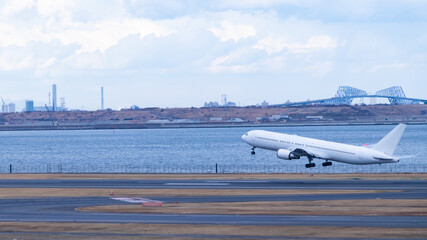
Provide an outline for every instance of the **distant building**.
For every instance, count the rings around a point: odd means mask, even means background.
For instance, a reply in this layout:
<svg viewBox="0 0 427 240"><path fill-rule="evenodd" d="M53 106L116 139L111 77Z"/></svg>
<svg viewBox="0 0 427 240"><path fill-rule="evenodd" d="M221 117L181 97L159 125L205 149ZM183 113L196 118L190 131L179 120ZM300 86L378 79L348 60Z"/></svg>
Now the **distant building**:
<svg viewBox="0 0 427 240"><path fill-rule="evenodd" d="M260 107L267 107L269 105L267 101L264 100L260 105L262 106Z"/></svg>
<svg viewBox="0 0 427 240"><path fill-rule="evenodd" d="M235 107L237 106L236 103L228 101L227 100L227 96L226 94L222 94L222 101L220 105L217 101L211 102L205 102L204 105L205 108L220 107Z"/></svg>
<svg viewBox="0 0 427 240"><path fill-rule="evenodd" d="M244 122L244 120L240 118L233 118L233 119L226 121L228 122L235 123L239 123Z"/></svg>
<svg viewBox="0 0 427 240"><path fill-rule="evenodd" d="M200 120L190 119L176 119L171 122L173 123L200 123Z"/></svg>
<svg viewBox="0 0 427 240"><path fill-rule="evenodd" d="M46 107L44 106L34 106L33 109L33 111L37 112L41 111L42 112L47 111ZM52 112L52 107L48 107L50 112L51 110Z"/></svg>
<svg viewBox="0 0 427 240"><path fill-rule="evenodd" d="M8 107L7 112L12 113L14 113L16 111L16 107L14 103L9 103L11 104L7 105Z"/></svg>
<svg viewBox="0 0 427 240"><path fill-rule="evenodd" d="M33 100L26 100L25 111L28 112L33 112L34 110L34 104Z"/></svg>
<svg viewBox="0 0 427 240"><path fill-rule="evenodd" d="M204 107L208 108L215 107L219 107L220 106L218 102L216 101L212 102L208 102L210 103L206 102L204 103Z"/></svg>
<svg viewBox="0 0 427 240"><path fill-rule="evenodd" d="M306 119L309 120L323 120L323 116L306 116Z"/></svg>
<svg viewBox="0 0 427 240"><path fill-rule="evenodd" d="M214 122L219 122L223 120L223 118L219 117L211 117L209 120L209 121Z"/></svg>
<svg viewBox="0 0 427 240"><path fill-rule="evenodd" d="M151 124L163 124L172 123L168 120L166 119L156 119L152 120L148 120L146 123Z"/></svg>
<svg viewBox="0 0 427 240"><path fill-rule="evenodd" d="M226 102L225 107L236 107L236 103L232 102Z"/></svg>
<svg viewBox="0 0 427 240"><path fill-rule="evenodd" d="M49 110L49 111L53 111L53 106L51 107L46 108L46 106L34 106L33 109L34 112L45 112ZM59 112L64 111L68 111L68 108L62 107L57 107L56 110L57 111Z"/></svg>
<svg viewBox="0 0 427 240"><path fill-rule="evenodd" d="M14 103L6 104L5 104L3 100L2 108L2 112L5 113L11 113L15 112L15 105Z"/></svg>
<svg viewBox="0 0 427 240"><path fill-rule="evenodd" d="M287 115L282 114L280 115L272 115L269 119L272 121L279 121L289 119L289 116Z"/></svg>

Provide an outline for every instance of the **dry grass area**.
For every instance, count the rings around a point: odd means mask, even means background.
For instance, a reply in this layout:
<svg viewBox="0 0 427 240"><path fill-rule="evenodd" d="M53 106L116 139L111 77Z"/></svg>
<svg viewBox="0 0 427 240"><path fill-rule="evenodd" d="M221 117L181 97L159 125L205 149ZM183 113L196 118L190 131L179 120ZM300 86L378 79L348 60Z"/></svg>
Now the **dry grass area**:
<svg viewBox="0 0 427 240"><path fill-rule="evenodd" d="M249 226L211 225L162 224L116 224L94 223L33 223L11 222L4 222L0 224L0 232L17 232L21 231L30 232L74 233L99 234L99 233L120 234L161 234L164 236L157 238L154 236L147 236L146 239L199 239L202 237L183 237L175 236L167 237L162 234L191 235L226 235L245 238L244 236L274 237L317 238L353 238L357 239L362 238L388 239L392 238L405 239L423 239L427 238L427 229L423 228L377 228L343 227L289 226ZM140 239L144 236L134 237L128 237L122 236L118 237L100 236L90 236L86 238L79 235L77 239ZM5 237L1 234L0 237Z"/></svg>
<svg viewBox="0 0 427 240"><path fill-rule="evenodd" d="M225 180L225 179L236 180L265 179L281 179L285 180L306 179L323 179L340 180L353 179L376 180L410 180L414 179L427 180L427 173L404 173L382 174L374 174L376 173L368 174L314 174L311 176L306 173L304 174L0 174L0 179L202 179Z"/></svg>
<svg viewBox="0 0 427 240"><path fill-rule="evenodd" d="M92 111L40 112L40 111L0 114L0 122L47 121L51 120L50 113L58 122L74 123L100 121L114 121L118 122L125 121L131 123L140 122L144 122L151 119L199 119L207 122L212 117L220 118L227 120L234 118L241 118L245 120L255 121L257 117L281 114L285 114L297 120L300 116L313 115L321 115L327 117L335 117L348 118L372 116L385 116L389 117L396 116L407 118L407 116L418 116L423 117L423 113L427 108L425 104L417 105L374 105L358 106L354 105L348 106L314 106L282 107L275 107L261 108L257 107L213 108L147 108L135 110L131 110L109 111L105 110L101 111Z"/></svg>
<svg viewBox="0 0 427 240"><path fill-rule="evenodd" d="M146 213L187 214L235 214L242 215L246 214L273 215L374 215L397 216L427 216L427 199L370 199L368 200L335 200L313 201L290 201L268 202L243 202L221 203L183 203L165 204L161 207L144 207L141 205L115 205L86 207L77 209L83 211L117 212L136 213Z"/></svg>
<svg viewBox="0 0 427 240"><path fill-rule="evenodd" d="M92 188L0 188L0 198L11 198L34 197L83 197L106 196L111 196L109 191L113 191L115 197L122 196L128 197L161 196L226 196L249 195L291 195L314 194L348 194L367 193L390 192L399 192L395 190L328 190L306 189L114 189Z"/></svg>

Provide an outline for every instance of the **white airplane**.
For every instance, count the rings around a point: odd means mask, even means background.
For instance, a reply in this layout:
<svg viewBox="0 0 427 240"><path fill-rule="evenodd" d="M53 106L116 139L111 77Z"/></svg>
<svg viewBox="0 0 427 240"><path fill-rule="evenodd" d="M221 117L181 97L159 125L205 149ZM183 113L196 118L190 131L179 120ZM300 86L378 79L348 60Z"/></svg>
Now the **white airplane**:
<svg viewBox="0 0 427 240"><path fill-rule="evenodd" d="M253 130L246 133L242 136L243 141L252 146L252 155L255 155L255 148L259 148L276 151L278 158L286 160L299 159L304 156L308 158L309 163L305 165L308 168L315 167L315 163L311 162L315 158L326 160L322 164L323 167L331 166L333 161L359 165L372 164L395 163L400 161L397 156L392 156L406 127L406 124L399 124L375 145L371 148L364 147L345 144L315 139L261 130Z"/></svg>

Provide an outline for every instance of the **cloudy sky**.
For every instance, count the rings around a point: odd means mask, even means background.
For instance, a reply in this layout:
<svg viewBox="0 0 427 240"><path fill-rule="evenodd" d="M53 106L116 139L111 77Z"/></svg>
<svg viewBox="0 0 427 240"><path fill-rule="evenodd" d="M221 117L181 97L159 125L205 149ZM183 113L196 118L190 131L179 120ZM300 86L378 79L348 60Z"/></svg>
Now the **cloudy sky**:
<svg viewBox="0 0 427 240"><path fill-rule="evenodd" d="M105 86L105 106L117 109L135 104L141 107L201 107L205 101L221 101L221 94L227 94L229 100L243 106L257 104L266 99L270 104L311 99L332 97L340 85L347 85L363 89L370 93L396 85L402 86L407 96L427 99L427 1L359 0L352 1L242 0L183 1L161 0L136 1L132 0L105 1L83 0L12 0L8 1L0 0L0 95L8 102L16 102L19 108L25 99L33 99L38 106L48 102L48 94L51 90L51 84L57 83L58 97L64 97L68 108L100 109L100 87Z"/></svg>

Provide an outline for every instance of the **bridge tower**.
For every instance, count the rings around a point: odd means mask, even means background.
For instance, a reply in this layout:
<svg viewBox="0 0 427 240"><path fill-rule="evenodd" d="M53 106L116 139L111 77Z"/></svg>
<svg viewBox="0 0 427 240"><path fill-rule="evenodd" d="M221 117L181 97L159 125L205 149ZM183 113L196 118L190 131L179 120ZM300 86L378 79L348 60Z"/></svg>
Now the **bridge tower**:
<svg viewBox="0 0 427 240"><path fill-rule="evenodd" d="M350 105L352 102L354 98L367 95L367 92L363 90L348 86L340 86L337 91L334 98L329 99L323 102L322 103L322 104L343 105Z"/></svg>
<svg viewBox="0 0 427 240"><path fill-rule="evenodd" d="M392 104L406 105L409 104L418 104L418 102L415 102L411 100L406 99L405 100L406 96L401 86L394 86L392 87L377 91L376 94L377 96L386 97L387 97L391 105Z"/></svg>

